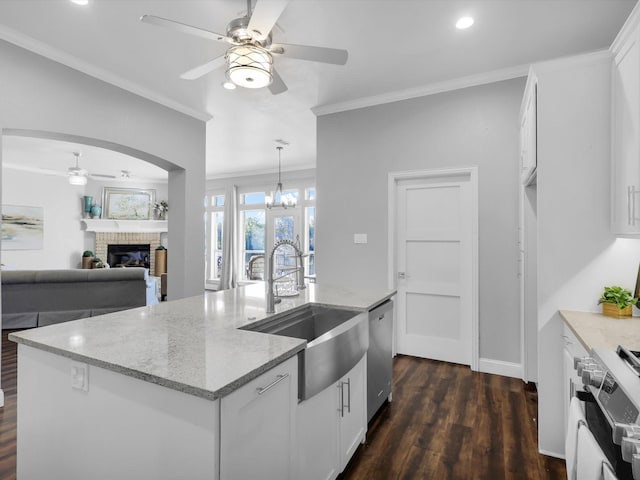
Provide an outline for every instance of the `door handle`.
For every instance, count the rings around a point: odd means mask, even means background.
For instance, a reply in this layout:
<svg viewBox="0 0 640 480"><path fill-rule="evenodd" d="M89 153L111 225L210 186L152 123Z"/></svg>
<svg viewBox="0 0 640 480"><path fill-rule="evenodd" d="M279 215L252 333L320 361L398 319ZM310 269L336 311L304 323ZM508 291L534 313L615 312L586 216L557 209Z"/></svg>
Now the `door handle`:
<svg viewBox="0 0 640 480"><path fill-rule="evenodd" d="M398 279L401 279L402 280L406 278L406 276L405 272L398 272Z"/></svg>

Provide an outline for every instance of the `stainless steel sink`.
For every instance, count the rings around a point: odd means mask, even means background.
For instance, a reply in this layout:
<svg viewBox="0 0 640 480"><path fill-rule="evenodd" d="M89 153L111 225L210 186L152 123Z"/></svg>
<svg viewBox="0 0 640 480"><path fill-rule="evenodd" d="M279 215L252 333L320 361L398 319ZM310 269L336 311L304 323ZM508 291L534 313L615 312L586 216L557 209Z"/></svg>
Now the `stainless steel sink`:
<svg viewBox="0 0 640 480"><path fill-rule="evenodd" d="M304 401L337 381L356 365L367 350L369 345L368 316L366 312L315 305L307 305L301 309L276 316L255 326L250 325L242 329L304 339L308 342L305 350L299 355L299 398Z"/></svg>

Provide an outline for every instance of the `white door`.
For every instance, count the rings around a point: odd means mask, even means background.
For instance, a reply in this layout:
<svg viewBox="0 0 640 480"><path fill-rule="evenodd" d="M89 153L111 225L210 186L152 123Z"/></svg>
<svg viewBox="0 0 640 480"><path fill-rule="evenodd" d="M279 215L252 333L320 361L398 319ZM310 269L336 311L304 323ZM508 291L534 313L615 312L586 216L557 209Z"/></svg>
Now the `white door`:
<svg viewBox="0 0 640 480"><path fill-rule="evenodd" d="M460 175L438 176L399 181L396 189L397 279L398 301L397 349L399 353L469 365L472 365L472 325L475 307L474 283L476 240L475 215L476 210L472 202L474 191L470 173L466 172Z"/></svg>
<svg viewBox="0 0 640 480"><path fill-rule="evenodd" d="M304 248L300 234L301 220L299 209L287 209L269 210L267 214L268 228L267 234L269 239L267 243L268 247L267 256L275 243L282 240L289 240L295 242L300 238L300 249ZM296 282L296 270L297 260L294 249L289 246L283 246L278 249L274 258L274 277L280 277L280 282L275 284L275 288L279 287L286 288L281 284L292 284Z"/></svg>

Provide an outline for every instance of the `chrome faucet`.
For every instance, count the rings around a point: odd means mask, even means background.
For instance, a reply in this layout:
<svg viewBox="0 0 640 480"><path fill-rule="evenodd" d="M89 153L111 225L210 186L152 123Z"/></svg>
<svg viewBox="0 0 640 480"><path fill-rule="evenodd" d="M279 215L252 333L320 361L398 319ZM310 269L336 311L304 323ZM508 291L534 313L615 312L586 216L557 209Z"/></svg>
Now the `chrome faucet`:
<svg viewBox="0 0 640 480"><path fill-rule="evenodd" d="M299 290L306 288L305 283L303 256L304 256L299 246L299 237L296 242L287 239L276 242L270 253L268 261L267 282L267 293L266 291L267 302L266 313L275 313L276 296L274 293L274 281L287 276L295 272L296 274L296 289ZM295 250L296 256L296 266L295 270L286 273L275 278L273 277L274 271L274 260L276 251L283 245L289 245Z"/></svg>

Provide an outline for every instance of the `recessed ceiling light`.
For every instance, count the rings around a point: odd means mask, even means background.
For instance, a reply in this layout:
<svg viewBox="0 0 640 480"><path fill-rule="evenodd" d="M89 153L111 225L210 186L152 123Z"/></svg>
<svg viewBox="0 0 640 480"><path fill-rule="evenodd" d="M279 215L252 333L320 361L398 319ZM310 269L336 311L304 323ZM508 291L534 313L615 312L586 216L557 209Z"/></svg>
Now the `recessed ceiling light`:
<svg viewBox="0 0 640 480"><path fill-rule="evenodd" d="M473 18L469 17L461 17L456 23L456 28L460 29L464 29L468 28L472 26L474 22Z"/></svg>
<svg viewBox="0 0 640 480"><path fill-rule="evenodd" d="M222 83L222 85L223 87L228 90L233 90L237 87L236 86L233 82L229 81L226 81Z"/></svg>
<svg viewBox="0 0 640 480"><path fill-rule="evenodd" d="M75 4L85 6L83 5L88 5L89 1L90 0L71 0L71 2Z"/></svg>

